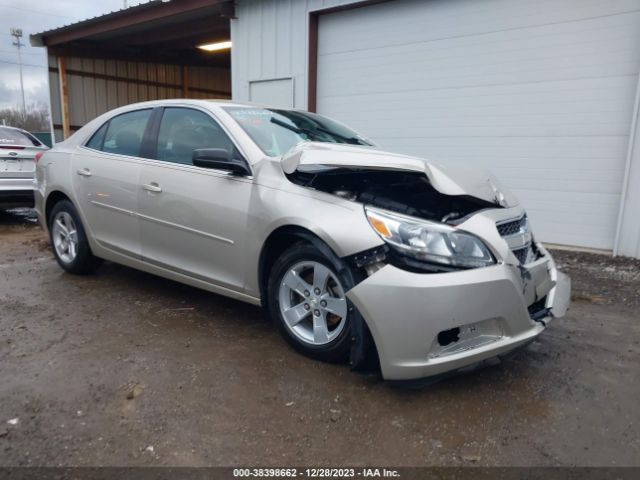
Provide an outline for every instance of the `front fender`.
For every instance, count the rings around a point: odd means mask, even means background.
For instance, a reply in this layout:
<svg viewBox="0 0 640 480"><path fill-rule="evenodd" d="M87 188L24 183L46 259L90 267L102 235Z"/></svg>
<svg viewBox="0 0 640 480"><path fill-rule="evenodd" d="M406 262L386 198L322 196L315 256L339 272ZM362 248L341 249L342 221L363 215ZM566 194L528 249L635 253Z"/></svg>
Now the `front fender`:
<svg viewBox="0 0 640 480"><path fill-rule="evenodd" d="M249 294L259 295L259 277L257 268L250 268L259 264L259 256L266 241L273 232L282 227L289 226L299 227L312 233L329 246L334 253L341 258L382 245L383 241L370 227L362 206L321 192L306 189L303 193L287 191L263 185L256 185L250 205L250 216L247 227L248 234L246 251L251 256L246 263L249 269L246 279L246 289Z"/></svg>

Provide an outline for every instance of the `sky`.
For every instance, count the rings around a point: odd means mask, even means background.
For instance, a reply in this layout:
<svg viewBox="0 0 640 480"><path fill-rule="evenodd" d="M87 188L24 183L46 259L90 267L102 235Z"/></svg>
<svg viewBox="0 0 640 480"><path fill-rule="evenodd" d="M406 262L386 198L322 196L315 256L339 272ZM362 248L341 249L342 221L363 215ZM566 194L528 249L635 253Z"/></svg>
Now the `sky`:
<svg viewBox="0 0 640 480"><path fill-rule="evenodd" d="M30 46L29 35L121 9L125 5L123 0L0 0L0 109L8 107L21 107L21 102L17 48L12 44L15 38L10 35L11 27L22 28L23 34L22 42L26 45L22 48L22 57L26 103L45 102L48 106L49 100L45 48ZM131 6L145 2L140 0L128 0L127 5Z"/></svg>

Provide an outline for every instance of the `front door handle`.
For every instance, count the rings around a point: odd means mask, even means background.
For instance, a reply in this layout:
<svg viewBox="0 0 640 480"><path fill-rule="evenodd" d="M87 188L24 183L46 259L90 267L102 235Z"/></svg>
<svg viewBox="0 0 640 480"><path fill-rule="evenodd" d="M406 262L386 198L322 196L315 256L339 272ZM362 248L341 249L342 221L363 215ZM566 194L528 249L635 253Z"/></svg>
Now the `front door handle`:
<svg viewBox="0 0 640 480"><path fill-rule="evenodd" d="M142 187L143 189L148 191L151 192L158 193L162 192L162 189L157 183L153 182L149 184L143 184Z"/></svg>
<svg viewBox="0 0 640 480"><path fill-rule="evenodd" d="M88 168L85 168L77 170L77 174L81 176L88 177L89 177L92 175L90 170Z"/></svg>

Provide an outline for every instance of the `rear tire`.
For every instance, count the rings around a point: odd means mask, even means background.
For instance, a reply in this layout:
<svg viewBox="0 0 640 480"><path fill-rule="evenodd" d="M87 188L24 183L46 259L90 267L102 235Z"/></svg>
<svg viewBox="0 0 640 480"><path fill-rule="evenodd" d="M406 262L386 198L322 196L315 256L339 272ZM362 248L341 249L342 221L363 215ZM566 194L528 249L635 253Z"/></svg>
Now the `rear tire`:
<svg viewBox="0 0 640 480"><path fill-rule="evenodd" d="M69 200L61 200L54 205L49 215L48 222L51 243L54 254L59 265L68 272L76 274L85 274L92 273L102 264L102 259L94 256L89 245L83 225L76 209Z"/></svg>
<svg viewBox="0 0 640 480"><path fill-rule="evenodd" d="M285 252L274 264L269 277L268 288L268 306L270 315L285 340L295 349L305 355L318 360L329 362L342 362L348 359L351 343L351 318L356 312L344 293L350 285L348 279L342 277L327 257L312 245L298 244Z"/></svg>

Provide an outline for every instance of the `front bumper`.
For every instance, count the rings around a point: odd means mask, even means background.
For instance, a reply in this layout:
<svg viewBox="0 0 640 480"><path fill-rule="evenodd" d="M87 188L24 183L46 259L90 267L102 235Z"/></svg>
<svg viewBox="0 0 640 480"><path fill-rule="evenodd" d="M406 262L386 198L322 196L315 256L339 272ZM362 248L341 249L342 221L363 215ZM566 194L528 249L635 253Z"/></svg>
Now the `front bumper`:
<svg viewBox="0 0 640 480"><path fill-rule="evenodd" d="M34 195L35 183L33 178L0 178L0 208L25 207L32 207L34 204Z"/></svg>
<svg viewBox="0 0 640 480"><path fill-rule="evenodd" d="M383 377L390 380L408 380L432 376L459 369L505 353L525 344L541 333L552 318L563 316L569 306L570 290L570 278L557 270L552 258L540 245L542 257L524 268L503 262L490 267L445 273L431 274L412 273L387 264L346 294L363 316L374 338L379 356ZM528 308L533 304L539 304L544 314L534 322Z"/></svg>

